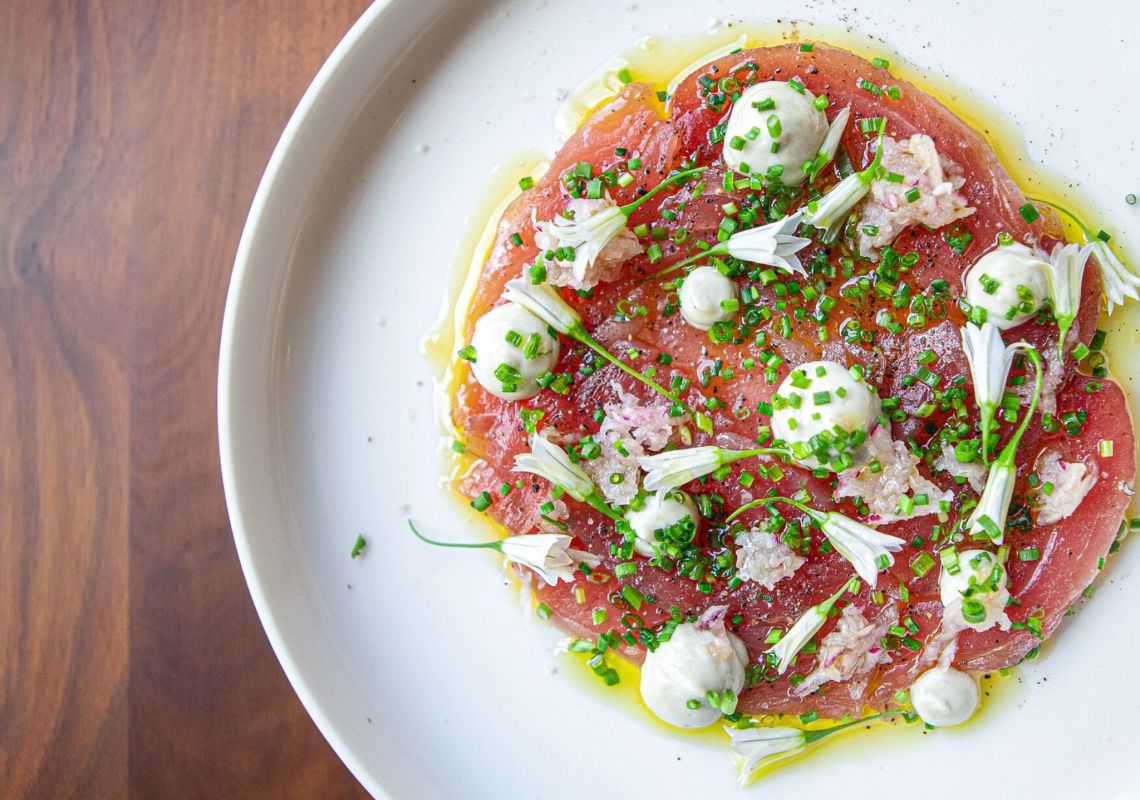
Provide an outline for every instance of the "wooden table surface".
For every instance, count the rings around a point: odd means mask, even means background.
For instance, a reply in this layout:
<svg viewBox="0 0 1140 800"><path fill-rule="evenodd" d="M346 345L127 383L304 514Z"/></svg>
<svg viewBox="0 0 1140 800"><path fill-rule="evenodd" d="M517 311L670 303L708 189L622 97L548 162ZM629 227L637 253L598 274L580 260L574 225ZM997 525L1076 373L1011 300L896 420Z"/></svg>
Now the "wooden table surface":
<svg viewBox="0 0 1140 800"><path fill-rule="evenodd" d="M0 798L331 798L365 796L308 718L269 648L240 572L224 505L216 433L215 382L222 310L238 239L259 178L284 124L321 63L366 5L362 0L7 0L0 25L0 473L4 492L0 515Z"/></svg>

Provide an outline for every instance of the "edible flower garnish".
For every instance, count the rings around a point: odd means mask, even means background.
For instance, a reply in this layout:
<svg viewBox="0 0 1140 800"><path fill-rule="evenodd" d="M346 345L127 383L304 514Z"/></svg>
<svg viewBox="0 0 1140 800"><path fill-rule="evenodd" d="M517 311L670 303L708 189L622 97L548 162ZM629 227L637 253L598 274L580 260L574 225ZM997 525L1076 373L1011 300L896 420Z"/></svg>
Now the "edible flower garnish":
<svg viewBox="0 0 1140 800"><path fill-rule="evenodd" d="M1003 544L1004 530L1017 472L1015 457L1018 446L1035 412L1043 385L1043 370L1040 356L1035 348L1028 346L1024 350L1036 370L1035 387L1028 409L1018 428L989 468L987 479L978 503L967 522L967 530L970 535L985 534L996 544Z"/></svg>
<svg viewBox="0 0 1140 800"><path fill-rule="evenodd" d="M673 174L663 180L655 187L634 201L622 206L609 206L582 220L570 219L558 213L551 221L549 231L563 246L571 248L574 253L574 275L579 280L583 280L589 268L609 242L625 229L630 216L644 203L663 189L699 174L708 167L699 167Z"/></svg>
<svg viewBox="0 0 1140 800"><path fill-rule="evenodd" d="M746 510L774 502L780 502L794 507L806 514L816 523L835 549L852 564L861 578L872 587L876 586L878 571L894 563L892 553L900 550L906 543L903 539L883 533L835 511L823 512L790 498L774 496L760 498L742 506L727 517L726 522L730 522Z"/></svg>
<svg viewBox="0 0 1140 800"><path fill-rule="evenodd" d="M776 267L789 274L800 274L806 278L807 274L796 254L811 243L811 239L794 235L803 218L803 212L797 212L774 222L734 233L726 240L649 276L645 280L655 279L683 268L697 261L705 260L713 256L729 255L742 261Z"/></svg>
<svg viewBox="0 0 1140 800"><path fill-rule="evenodd" d="M557 331L586 346L621 370L665 397L689 414L694 420L699 429L708 433L712 433L712 421L707 415L692 410L675 394L641 372L629 366L614 356L587 331L579 314L565 302L555 289L546 284L535 285L526 280L517 278L507 282L502 295L505 300L516 303L537 316Z"/></svg>
<svg viewBox="0 0 1140 800"><path fill-rule="evenodd" d="M880 123L875 157L867 168L846 177L819 199L808 202L804 222L824 232L823 241L833 241L838 235L852 209L863 199L870 190L872 182L880 170L883 151L883 140L885 133L885 123Z"/></svg>
<svg viewBox="0 0 1140 800"><path fill-rule="evenodd" d="M559 581L573 582L576 565L581 562L596 563L596 558L589 553L570 548L572 537L565 534L541 533L537 534L513 535L501 540L479 543L451 543L434 540L422 535L409 519L408 524L415 536L424 542L438 547L473 549L490 549L498 551L510 562L530 569L540 576L547 584L554 585Z"/></svg>
<svg viewBox="0 0 1140 800"><path fill-rule="evenodd" d="M842 138L843 133L852 114L851 107L847 106L838 113L831 123L827 133L812 164L809 174L809 182L813 182L820 171L830 163L834 158Z"/></svg>
<svg viewBox="0 0 1140 800"><path fill-rule="evenodd" d="M836 602L849 590L853 592L857 591L857 582L853 576L839 590L821 603L810 608L799 617L793 625L767 652L777 659L776 670L782 675L805 645L820 631Z"/></svg>
<svg viewBox="0 0 1140 800"><path fill-rule="evenodd" d="M554 484L561 487L575 500L586 503L613 519L620 519L621 515L611 509L584 470L572 462L564 450L541 433L535 433L530 440L531 452L515 455L515 466L512 471L530 473L544 478Z"/></svg>
<svg viewBox="0 0 1140 800"><path fill-rule="evenodd" d="M647 473L643 484L647 491L668 490L678 488L692 480L708 475L721 467L746 458L763 455L778 455L787 457L789 452L776 448L762 448L738 451L712 446L703 446L663 452L655 455L639 457L637 462Z"/></svg>
<svg viewBox="0 0 1140 800"><path fill-rule="evenodd" d="M1070 218L1081 230L1086 244L1091 246L1091 251L1100 268L1104 293L1107 301L1107 312L1111 315L1116 305L1124 305L1126 299L1140 299L1140 278L1119 259L1108 243L1111 237L1103 230L1095 233L1078 217L1066 208L1046 200L1029 197L1032 202L1050 206Z"/></svg>
<svg viewBox="0 0 1140 800"><path fill-rule="evenodd" d="M807 747L831 735L885 716L905 713L897 710L889 710L833 726L814 730L806 730L788 726L755 726L742 728L725 724L724 729L730 739L730 747L739 767L738 784L743 787L762 769L787 757L800 753Z"/></svg>
<svg viewBox="0 0 1140 800"><path fill-rule="evenodd" d="M1032 348L1024 342L1005 345L1001 332L993 323L986 321L981 327L969 322L961 331L964 351L969 365L976 403L979 409L983 459L988 462L990 456L991 438L996 411L1002 401L1013 360L1018 351Z"/></svg>
<svg viewBox="0 0 1140 800"><path fill-rule="evenodd" d="M1047 264L1046 274L1048 281L1052 310L1058 326L1058 357L1063 363L1065 339L1079 309L1083 275L1089 256L1093 251L1093 246L1088 244L1082 247L1075 244L1056 244L1050 254Z"/></svg>

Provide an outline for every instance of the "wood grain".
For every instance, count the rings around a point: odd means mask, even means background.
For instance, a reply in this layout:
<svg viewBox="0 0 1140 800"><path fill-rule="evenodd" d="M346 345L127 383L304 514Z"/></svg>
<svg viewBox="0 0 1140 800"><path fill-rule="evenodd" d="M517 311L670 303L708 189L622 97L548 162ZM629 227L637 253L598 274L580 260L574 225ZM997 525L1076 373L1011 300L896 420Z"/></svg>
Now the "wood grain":
<svg viewBox="0 0 1140 800"><path fill-rule="evenodd" d="M0 482L0 795L6 798L355 797L364 795L304 713L268 646L242 580L226 517L218 465L214 392L221 313L238 237L261 172L288 116L327 53L368 4L363 0L170 0L20 0L6 4L0 31Z"/></svg>

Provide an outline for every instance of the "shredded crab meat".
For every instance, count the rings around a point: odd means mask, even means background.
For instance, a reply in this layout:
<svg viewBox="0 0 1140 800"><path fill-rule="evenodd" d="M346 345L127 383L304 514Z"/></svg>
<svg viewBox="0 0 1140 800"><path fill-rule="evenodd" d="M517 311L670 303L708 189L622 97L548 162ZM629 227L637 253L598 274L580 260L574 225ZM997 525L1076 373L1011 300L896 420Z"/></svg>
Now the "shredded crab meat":
<svg viewBox="0 0 1140 800"><path fill-rule="evenodd" d="M599 457L581 462L582 466L609 503L622 506L628 505L639 490L640 472L636 458L662 449L669 443L676 428L683 423L683 418L670 416L667 406L654 404L643 405L637 396L625 390L616 381L612 385L619 401L603 405L605 415L593 440L602 448ZM612 477L616 474L622 476L616 483ZM619 442L625 454L616 449Z"/></svg>
<svg viewBox="0 0 1140 800"><path fill-rule="evenodd" d="M583 277L579 279L575 272L576 260L545 259L541 262L547 269L547 282L555 286L569 286L575 289L587 290L602 282L612 282L620 277L622 267L626 261L644 251L636 236L626 227L605 245L586 269ZM568 202L567 209L576 221L583 221L603 210L616 204L609 198L597 199L575 198ZM534 241L541 254L556 250L563 244L553 230L557 224L553 221L540 221L531 217L535 230ZM584 258L585 254L579 253L577 258Z"/></svg>
<svg viewBox="0 0 1140 800"><path fill-rule="evenodd" d="M1046 525L1061 521L1073 513L1095 484L1098 478L1095 463L1091 469L1081 462L1063 462L1056 450L1047 450L1040 458L1037 471L1043 485L1039 492L1042 503L1037 510L1036 519L1037 525ZM1042 487L1049 483L1053 489L1047 495Z"/></svg>
<svg viewBox="0 0 1140 800"><path fill-rule="evenodd" d="M847 688L852 698L860 698L866 690L868 673L877 666L892 661L880 641L891 626L898 623L898 610L890 603L871 621L852 605L845 606L835 629L821 639L818 660L818 665L794 691L795 695L803 697L828 682L849 682Z"/></svg>
<svg viewBox="0 0 1140 800"><path fill-rule="evenodd" d="M1044 413L1055 414L1057 409L1057 391L1064 379L1065 375L1063 365L1056 357L1051 347L1041 354L1045 367L1042 382L1042 388L1038 405L1038 413ZM1034 380L1028 380L1020 385L1009 388L1020 398L1023 406L1028 406L1034 392Z"/></svg>
<svg viewBox="0 0 1140 800"><path fill-rule="evenodd" d="M556 534L563 533L566 531L555 523L564 522L569 518L569 511L564 501L559 499L555 500L551 500L553 507L550 513L544 514L540 509L536 508L535 512L537 520L536 525L541 533L549 533Z"/></svg>
<svg viewBox="0 0 1140 800"><path fill-rule="evenodd" d="M769 591L780 581L793 575L806 561L775 535L761 531L751 531L737 534L735 540L738 547L736 554L737 575L743 579L753 581Z"/></svg>
<svg viewBox="0 0 1140 800"><path fill-rule="evenodd" d="M937 513L940 501L953 501L953 493L941 490L918 470L920 459L909 451L903 443L894 441L885 426L880 425L873 430L865 445L866 462L861 467L847 470L839 474L835 494L837 498L861 497L869 509L868 522L879 524ZM920 505L916 504L909 514L900 513L900 501L903 496L923 495L927 495L927 503ZM874 472L876 461L880 468Z"/></svg>
<svg viewBox="0 0 1140 800"><path fill-rule="evenodd" d="M880 178L872 182L870 195L863 201L858 228L858 247L861 255L877 260L879 249L891 243L904 230L914 224L936 229L974 213L975 209L967 205L965 197L958 191L964 183L960 167L952 161L939 155L932 138L925 134L914 134L909 139L897 140L890 137L884 137L882 166L887 172L902 176L902 182ZM909 199L915 190L919 191L916 199Z"/></svg>
<svg viewBox="0 0 1140 800"><path fill-rule="evenodd" d="M959 462L955 455L954 447L942 441L940 454L933 463L935 468L945 472L954 478L963 478L972 490L979 493L983 490L987 476L987 469L983 464L975 462Z"/></svg>

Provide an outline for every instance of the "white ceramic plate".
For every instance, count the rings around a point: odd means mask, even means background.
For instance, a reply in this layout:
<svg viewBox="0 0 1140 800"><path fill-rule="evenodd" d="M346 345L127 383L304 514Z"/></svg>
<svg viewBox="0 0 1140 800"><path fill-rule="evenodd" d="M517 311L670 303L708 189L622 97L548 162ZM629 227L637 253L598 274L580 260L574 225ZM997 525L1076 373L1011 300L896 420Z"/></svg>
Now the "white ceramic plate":
<svg viewBox="0 0 1140 800"><path fill-rule="evenodd" d="M644 35L701 35L715 19L796 20L807 39L847 26L885 40L914 66L949 75L999 105L1025 129L1030 155L1068 174L1100 202L1120 235L1137 237L1138 215L1122 198L1140 189L1136 136L1140 118L1130 85L1140 66L1140 31L1131 2L1074 3L1008 2L872 2L704 2L394 0L371 8L332 55L298 108L267 169L241 243L226 312L219 383L220 432L226 490L236 541L251 592L275 651L305 706L344 761L373 795L406 798L631 796L709 797L736 793L725 747L669 733L558 668L550 651L559 633L525 615L489 555L429 550L410 538L404 521L409 510L428 530L463 538L472 520L441 490L431 371L418 346L434 319L470 215L487 211L491 191L523 174L519 152L555 149L556 90L573 87L598 64ZM1140 604L1140 547L1127 545L1080 616L964 730L849 737L769 778L754 791L776 796L825 791L865 797L917 780L925 798L961 797L960 777L971 789L1010 797L1111 798L1136 788L1137 694L1133 672L1140 655L1134 615ZM358 531L368 536L367 557L350 561L348 552Z"/></svg>

